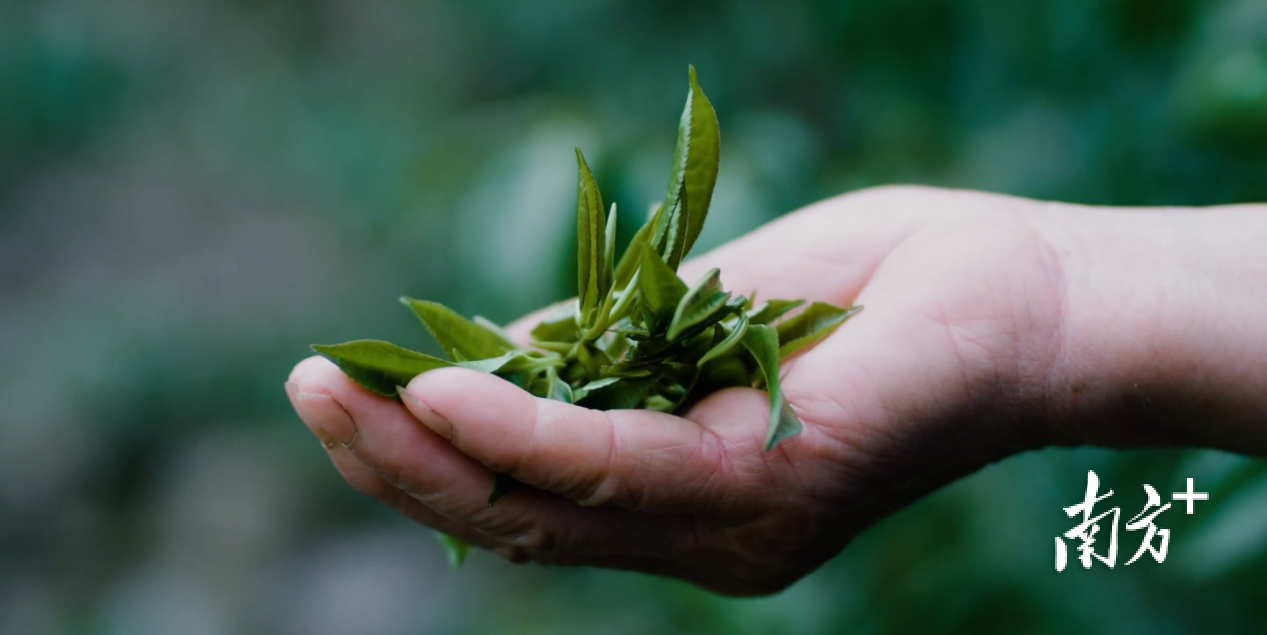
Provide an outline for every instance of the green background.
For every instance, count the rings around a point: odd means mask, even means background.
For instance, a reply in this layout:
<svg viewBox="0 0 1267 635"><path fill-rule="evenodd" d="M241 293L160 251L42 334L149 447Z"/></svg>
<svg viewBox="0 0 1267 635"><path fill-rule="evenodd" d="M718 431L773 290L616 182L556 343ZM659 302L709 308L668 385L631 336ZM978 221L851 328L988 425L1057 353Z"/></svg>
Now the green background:
<svg viewBox="0 0 1267 635"><path fill-rule="evenodd" d="M820 571L776 597L736 601L638 574L517 567L477 553L460 573L448 570L428 531L395 517L344 485L286 404L281 383L309 344L373 336L434 351L396 296L428 298L501 321L568 294L575 188L572 146L584 148L607 198L637 210L662 194L690 62L719 112L724 141L720 182L701 248L709 248L815 199L871 185L908 181L1094 204L1211 204L1267 200L1267 3L1260 0L894 0L791 3L647 0L408 2L341 0L0 0L0 632L18 635L537 633L1182 633L1253 632L1267 624L1267 471L1259 461L1210 452L1054 450L1013 458L949 487L874 527ZM1123 567L1141 536L1123 531L1117 568L1053 570L1053 538L1074 525L1061 509L1080 501L1088 469L1096 470L1126 520L1143 508L1145 482L1169 497L1189 476L1213 498L1189 516L1176 506L1156 520L1173 531L1169 558Z"/></svg>

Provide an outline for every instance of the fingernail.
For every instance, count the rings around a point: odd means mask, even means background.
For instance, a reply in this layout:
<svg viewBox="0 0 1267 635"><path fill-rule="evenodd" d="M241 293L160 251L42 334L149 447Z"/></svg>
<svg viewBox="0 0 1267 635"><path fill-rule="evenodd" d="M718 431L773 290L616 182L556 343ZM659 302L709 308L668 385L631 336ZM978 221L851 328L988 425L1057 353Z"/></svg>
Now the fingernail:
<svg viewBox="0 0 1267 635"><path fill-rule="evenodd" d="M397 391L406 407L432 431L452 441L454 430L451 422L441 416L407 389L401 386L396 386Z"/></svg>
<svg viewBox="0 0 1267 635"><path fill-rule="evenodd" d="M343 406L328 395L296 392L294 396L295 406L304 421L325 447L332 448L338 444L347 444L355 437L357 430L356 425Z"/></svg>

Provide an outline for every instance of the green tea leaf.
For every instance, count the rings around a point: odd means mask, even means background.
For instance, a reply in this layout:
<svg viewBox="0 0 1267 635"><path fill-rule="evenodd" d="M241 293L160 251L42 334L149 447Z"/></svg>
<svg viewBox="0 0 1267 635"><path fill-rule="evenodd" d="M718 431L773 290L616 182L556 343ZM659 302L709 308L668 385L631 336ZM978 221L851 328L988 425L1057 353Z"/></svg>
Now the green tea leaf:
<svg viewBox="0 0 1267 635"><path fill-rule="evenodd" d="M399 399L395 387L407 385L415 376L434 369L453 366L450 362L421 353L408 350L387 342L372 340L358 340L334 345L311 345L314 351L332 361L353 381L374 393Z"/></svg>
<svg viewBox="0 0 1267 635"><path fill-rule="evenodd" d="M642 262L641 249L649 245L654 228L652 221L648 221L638 231L630 242L615 268L613 276L613 286L618 289L625 289L630 283Z"/></svg>
<svg viewBox="0 0 1267 635"><path fill-rule="evenodd" d="M543 342L574 342L579 341L580 333L576 323L575 314L575 301L558 304L550 308L543 320L534 327L530 333L534 343Z"/></svg>
<svg viewBox="0 0 1267 635"><path fill-rule="evenodd" d="M620 322L626 318L639 294L639 286L640 272L636 272L623 291L619 291L619 296L614 305L610 310L609 320ZM613 287L613 294L617 293Z"/></svg>
<svg viewBox="0 0 1267 635"><path fill-rule="evenodd" d="M806 300L771 300L765 302L749 311L748 312L749 320L751 324L770 324L792 310L804 304Z"/></svg>
<svg viewBox="0 0 1267 635"><path fill-rule="evenodd" d="M504 328L492 321L479 315L472 316L472 322L481 327L486 329L500 337L503 345L512 348L517 348L517 344L515 343L513 338Z"/></svg>
<svg viewBox="0 0 1267 635"><path fill-rule="evenodd" d="M571 386L566 382L560 379L555 368L550 368L546 370L549 383L549 389L546 395L548 399L569 403L574 403L574 396Z"/></svg>
<svg viewBox="0 0 1267 635"><path fill-rule="evenodd" d="M701 374L693 391L699 395L692 395L692 400L702 398L715 391L730 387L752 387L751 374L756 367L755 363L743 348L733 349L729 354L724 354L705 365L701 366Z"/></svg>
<svg viewBox="0 0 1267 635"><path fill-rule="evenodd" d="M741 342L756 361L765 379L770 405L769 424L764 449L768 451L775 447L782 439L798 434L801 430L801 423L795 413L788 405L781 389L779 373L780 368L779 337L775 329L765 325L751 325Z"/></svg>
<svg viewBox="0 0 1267 635"><path fill-rule="evenodd" d="M623 377L593 390L588 390L583 398L578 399L578 404L591 409L608 410L637 408L649 389L658 379L649 375L645 377Z"/></svg>
<svg viewBox="0 0 1267 635"><path fill-rule="evenodd" d="M611 285L611 271L605 251L607 232L605 226L604 208L600 192L579 148L576 152L578 164L578 194L577 221L578 295L583 326L593 325L595 311L603 301Z"/></svg>
<svg viewBox="0 0 1267 635"><path fill-rule="evenodd" d="M671 341L692 327L707 320L724 307L731 295L722 288L720 280L720 271L716 267L705 274L679 301L669 326L667 337Z"/></svg>
<svg viewBox="0 0 1267 635"><path fill-rule="evenodd" d="M589 382L580 389L589 392L604 388L614 384L623 378L619 376L611 376Z"/></svg>
<svg viewBox="0 0 1267 635"><path fill-rule="evenodd" d="M533 357L527 351L519 350L512 350L500 356L486 359L455 362L455 365L492 374L506 374L537 370L551 364L551 357ZM554 356L559 366L563 364L562 359Z"/></svg>
<svg viewBox="0 0 1267 635"><path fill-rule="evenodd" d="M597 340L607 328L609 321L620 318L614 308L617 303L617 295L624 299L627 294L621 293L622 287L611 285L605 292L600 306L589 327L581 335L582 339L589 340ZM612 203L606 226L604 255L605 261L602 266L609 274L609 279L613 273L613 261L615 246L616 220L616 204Z"/></svg>
<svg viewBox="0 0 1267 635"><path fill-rule="evenodd" d="M506 495L518 487L520 483L512 477L504 473L496 472L494 475L494 485L487 500L487 504L490 508L494 505Z"/></svg>
<svg viewBox="0 0 1267 635"><path fill-rule="evenodd" d="M703 227L710 204L718 173L720 153L720 136L716 113L698 83L694 67L690 65L688 97L680 121L670 180L665 201L658 219L654 243L668 265L675 270L694 244Z"/></svg>
<svg viewBox="0 0 1267 635"><path fill-rule="evenodd" d="M642 263L638 273L639 288L644 305L656 319L668 318L672 313L681 299L685 296L688 290L686 286L655 250L651 249L641 249Z"/></svg>
<svg viewBox="0 0 1267 635"><path fill-rule="evenodd" d="M450 566L455 569L461 567L468 554L472 549L471 545L461 540L436 531L435 533L436 538L444 548L448 558Z"/></svg>
<svg viewBox="0 0 1267 635"><path fill-rule="evenodd" d="M438 303L403 297L399 300L412 310L428 331L451 359L479 360L499 356L515 348L513 344L507 341L497 332L474 323L448 308Z"/></svg>
<svg viewBox="0 0 1267 635"><path fill-rule="evenodd" d="M615 246L617 227L617 204L613 202L605 222L604 259L603 270L607 272L609 281L614 279L614 268ZM608 283L609 288L604 290L604 293L610 293L611 282Z"/></svg>
<svg viewBox="0 0 1267 635"><path fill-rule="evenodd" d="M780 345L780 356L785 358L825 336L845 321L862 310L862 306L851 306L845 309L821 302L814 302L803 311L779 324L777 328Z"/></svg>
<svg viewBox="0 0 1267 635"><path fill-rule="evenodd" d="M736 323L728 328L723 322L722 328L726 330L726 337L707 352L696 364L701 366L730 352L744 337L749 327L749 319L746 313L740 311Z"/></svg>

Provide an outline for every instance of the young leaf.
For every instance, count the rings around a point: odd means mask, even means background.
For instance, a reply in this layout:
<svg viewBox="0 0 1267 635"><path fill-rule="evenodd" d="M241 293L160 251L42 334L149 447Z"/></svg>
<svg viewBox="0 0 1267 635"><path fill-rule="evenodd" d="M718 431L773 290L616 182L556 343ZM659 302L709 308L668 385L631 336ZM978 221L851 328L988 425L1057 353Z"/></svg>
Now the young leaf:
<svg viewBox="0 0 1267 635"><path fill-rule="evenodd" d="M711 317L724 306L730 297L730 293L723 290L720 280L720 271L716 267L705 274L681 299L675 307L675 311L669 326L667 336L670 341L675 340L684 332L691 327L701 323Z"/></svg>
<svg viewBox="0 0 1267 635"><path fill-rule="evenodd" d="M735 325L727 328L723 322L722 327L727 333L726 337L712 348L696 363L702 367L707 363L727 353L739 343L745 335L749 326L749 318L745 312L739 312Z"/></svg>
<svg viewBox="0 0 1267 635"><path fill-rule="evenodd" d="M821 302L814 302L803 311L778 325L777 329L780 346L780 357L785 358L825 336L845 321L862 310L862 306L851 306L845 309Z"/></svg>
<svg viewBox="0 0 1267 635"><path fill-rule="evenodd" d="M610 310L609 320L618 322L627 317L635 299L638 297L640 273L636 271L633 276L624 287L614 305ZM616 293L615 286L612 293Z"/></svg>
<svg viewBox="0 0 1267 635"><path fill-rule="evenodd" d="M609 280L614 279L614 268L615 246L617 227L617 207L615 202L612 202L609 213L605 222L604 257L603 270L607 271ZM611 293L611 283L605 293Z"/></svg>
<svg viewBox="0 0 1267 635"><path fill-rule="evenodd" d="M778 299L765 302L758 306L748 311L749 320L751 324L770 324L784 315L788 312L804 304L806 300L776 300Z"/></svg>
<svg viewBox="0 0 1267 635"><path fill-rule="evenodd" d="M597 314L581 337L587 340L594 340L601 336L616 313L613 308L617 303L617 296L624 298L626 294L621 294L622 286L610 285L606 290ZM613 263L617 223L616 218L617 207L613 201L606 223L606 228L603 269L608 272L609 279L614 276Z"/></svg>
<svg viewBox="0 0 1267 635"><path fill-rule="evenodd" d="M486 329L500 337L503 345L513 348L517 347L512 337L504 328L492 321L479 315L474 315L471 321L475 324Z"/></svg>
<svg viewBox="0 0 1267 635"><path fill-rule="evenodd" d="M549 388L546 397L550 399L567 403L574 403L574 398L573 391L568 383L560 379L555 368L547 368L547 376L549 383Z"/></svg>
<svg viewBox="0 0 1267 635"><path fill-rule="evenodd" d="M668 265L675 270L695 242L702 229L710 204L718 172L720 152L720 137L716 113L698 83L694 67L690 65L688 98L680 120L672 171L665 202L659 214L654 243Z"/></svg>
<svg viewBox="0 0 1267 635"><path fill-rule="evenodd" d="M638 273L639 288L644 305L656 319L666 318L671 315L679 302L686 294L688 290L686 286L655 250L651 249L641 249L642 263Z"/></svg>
<svg viewBox="0 0 1267 635"><path fill-rule="evenodd" d="M577 148L578 178L577 232L578 242L578 292L581 321L586 327L594 323L594 314L606 295L611 285L611 272L605 252L606 234L604 210L600 192L579 148Z"/></svg>
<svg viewBox="0 0 1267 635"><path fill-rule="evenodd" d="M500 375L527 371L538 370L543 366L550 364L549 358L533 357L523 350L512 350L500 356L487 359L455 362L455 365L487 373ZM556 356L558 366L562 364L562 360Z"/></svg>
<svg viewBox="0 0 1267 635"><path fill-rule="evenodd" d="M461 540L436 531L435 534L436 538L444 548L448 557L449 563L452 568L456 569L461 567L466 557L472 548L471 545Z"/></svg>
<svg viewBox="0 0 1267 635"><path fill-rule="evenodd" d="M647 222L638 231L630 242L615 268L613 276L613 284L616 289L623 289L627 287L641 264L641 249L649 244L654 228L651 220Z"/></svg>
<svg viewBox="0 0 1267 635"><path fill-rule="evenodd" d="M638 407L646 393L657 380L654 376L639 377L616 378L616 381L610 382L592 390L583 389L586 393L582 398L578 399L578 404L588 408L601 410L630 409Z"/></svg>
<svg viewBox="0 0 1267 635"><path fill-rule="evenodd" d="M358 340L336 345L311 345L314 351L332 361L353 381L372 392L399 399L395 387L407 385L415 376L433 369L452 366L450 362L424 354L408 350L387 342L372 340Z"/></svg>
<svg viewBox="0 0 1267 635"><path fill-rule="evenodd" d="M741 342L756 361L765 379L770 405L769 424L764 449L768 451L775 447L782 439L799 434L802 425L795 413L788 405L781 390L779 374L780 357L778 335L774 328L764 325L751 325Z"/></svg>
<svg viewBox="0 0 1267 635"><path fill-rule="evenodd" d="M499 356L515 348L513 344L507 341L497 332L474 323L448 308L438 303L402 297L400 301L412 310L428 331L451 359L480 360Z"/></svg>

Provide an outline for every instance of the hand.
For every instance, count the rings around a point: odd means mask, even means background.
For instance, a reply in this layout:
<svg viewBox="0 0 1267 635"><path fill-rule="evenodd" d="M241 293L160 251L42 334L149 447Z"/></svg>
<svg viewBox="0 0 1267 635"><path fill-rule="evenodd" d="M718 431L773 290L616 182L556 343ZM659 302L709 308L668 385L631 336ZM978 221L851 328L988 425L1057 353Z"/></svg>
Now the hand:
<svg viewBox="0 0 1267 635"><path fill-rule="evenodd" d="M800 298L867 308L815 347L784 364L783 388L805 430L768 453L761 450L768 410L764 392L731 388L706 398L682 417L647 411L597 411L537 398L494 376L463 369L436 370L412 380L398 403L356 387L325 359L311 358L297 365L286 388L297 410L349 483L417 521L517 561L630 569L680 578L723 593L745 595L779 591L839 552L859 531L924 494L1006 455L1055 443L1144 443L1175 440L1138 434L1140 420L1121 429L1075 424L1105 419L1143 371L1132 365L1148 356L1108 345L1127 331L1140 347L1150 342L1130 319L1106 326L1093 319L1124 267L1101 266L1102 276L1086 282L1085 231L1104 212L979 193L918 188L880 188L833 199L796 212L682 266L688 282L710 267L720 267L726 288L742 294L754 288L762 298ZM496 472L508 473L524 484L493 507L485 505ZM1114 349L1126 364L1096 353L1097 347ZM511 329L522 337L533 321L527 319Z"/></svg>

